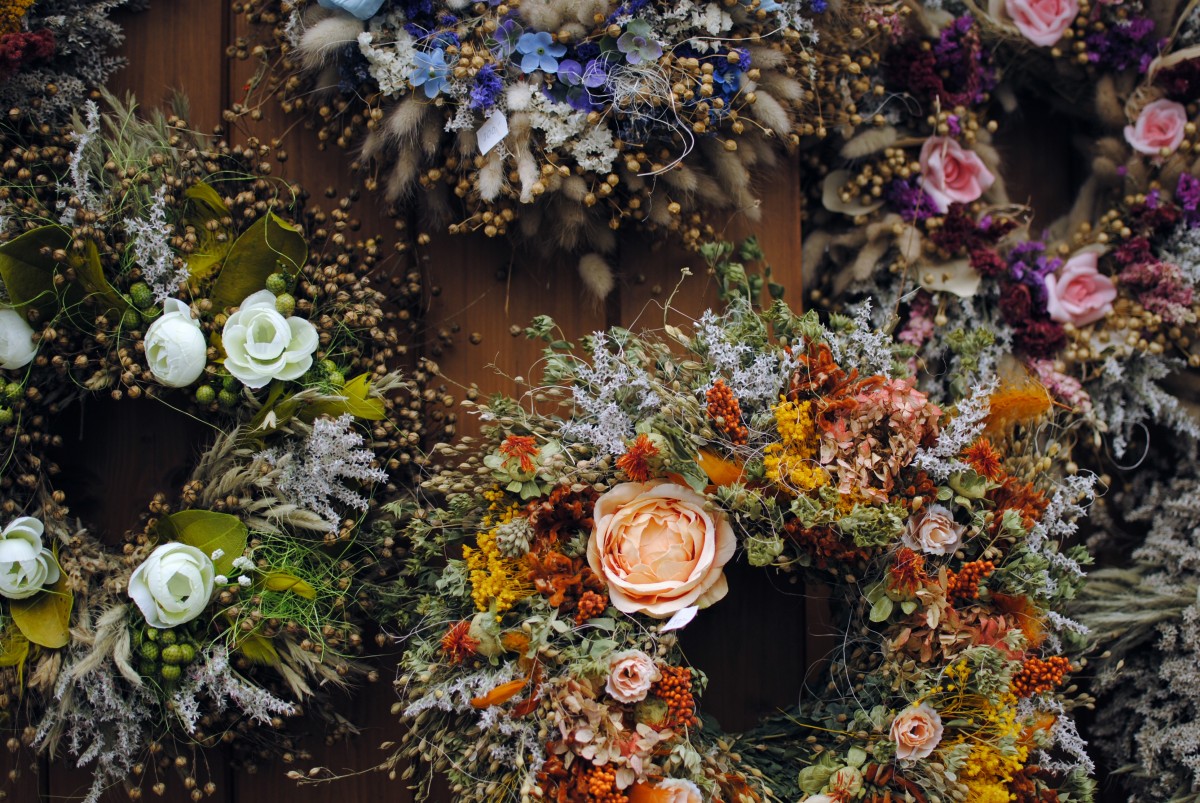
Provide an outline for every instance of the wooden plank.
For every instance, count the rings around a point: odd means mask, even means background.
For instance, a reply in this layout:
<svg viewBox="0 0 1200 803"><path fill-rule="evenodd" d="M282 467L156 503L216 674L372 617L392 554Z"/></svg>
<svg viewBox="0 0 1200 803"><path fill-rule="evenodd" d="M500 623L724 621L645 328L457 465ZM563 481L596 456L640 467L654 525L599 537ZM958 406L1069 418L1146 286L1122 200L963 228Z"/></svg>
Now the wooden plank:
<svg viewBox="0 0 1200 803"><path fill-rule="evenodd" d="M0 800L4 803L41 803L46 800L46 783L48 774L41 759L33 757L28 750L22 750L15 753L3 748L0 752ZM11 737L7 732L4 737L6 741Z"/></svg>
<svg viewBox="0 0 1200 803"><path fill-rule="evenodd" d="M228 0L172 0L153 3L145 12L121 12L113 18L124 27L126 38L120 52L129 64L110 79L110 88L119 95L131 90L145 106L167 106L174 91L184 89L190 101L192 113L190 122L207 132L218 123L228 95L224 49L228 39Z"/></svg>

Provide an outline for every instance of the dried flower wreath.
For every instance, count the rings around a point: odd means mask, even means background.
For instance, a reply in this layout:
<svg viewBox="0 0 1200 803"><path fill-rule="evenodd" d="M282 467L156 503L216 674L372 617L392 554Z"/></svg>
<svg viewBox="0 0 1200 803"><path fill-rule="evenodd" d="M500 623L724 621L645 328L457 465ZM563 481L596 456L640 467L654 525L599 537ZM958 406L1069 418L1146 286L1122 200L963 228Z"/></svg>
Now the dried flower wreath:
<svg viewBox="0 0 1200 803"><path fill-rule="evenodd" d="M727 313L708 312L687 332L669 325L661 334L611 330L586 339L584 359L541 317L525 333L545 341L545 383L520 398L496 397L476 406L485 426L481 442L439 449L452 462L421 486L432 496L409 514L410 570L398 591L395 623L408 634L398 687L404 733L383 769L395 772L405 759L425 762L418 788L427 794L433 772L444 772L458 800L753 801L1079 801L1091 799L1090 763L1069 712L1080 701L1061 689L1083 639L1059 610L1081 583L1085 549L1058 550L1090 497L1091 477L1064 473L1060 447L1037 436L1039 416L1000 420L992 412L1007 391L985 376L970 377L971 392L944 411L904 377L909 349L858 320L795 315L780 301L764 313L750 307L744 273L725 246L708 250L733 294ZM831 583L846 639L833 658L822 693L745 738L722 732L698 707L705 673L684 660L675 631L703 626L706 609L730 593L723 567L739 556L751 564Z"/></svg>
<svg viewBox="0 0 1200 803"><path fill-rule="evenodd" d="M281 720L302 711L321 718L330 739L355 730L334 708L333 694L373 672L364 659L374 584L395 555L390 520L373 499L404 484L415 465L438 392L435 367L422 363L405 379L393 368L404 352L405 325L395 302L419 291L418 276L396 277L393 300L372 285L384 258L381 239L356 239L348 203L329 214L304 207L302 191L270 176L269 150L252 143L241 149L192 134L180 114L139 119L132 105L107 96L105 112L89 100L73 134L43 137L37 129L7 131L3 163L5 200L0 260L4 299L0 307L0 449L0 701L5 718L34 750L67 753L94 771L90 802L112 784L161 786L177 772L195 797L211 789L192 753L199 747L231 741L247 761L298 748ZM71 480L57 470L64 439L54 420L99 396L141 406L157 399L203 425L205 436L189 452L201 452L179 494L156 494L138 523L125 533L93 532L65 507Z"/></svg>
<svg viewBox="0 0 1200 803"><path fill-rule="evenodd" d="M864 37L862 5L809 0L581 2L577 0L466 3L255 0L244 4L251 18L274 26L274 47L267 48L260 90L281 97L285 109L316 112L321 140L362 149L363 165L376 164L368 186L378 183L392 202L417 194L436 222L454 232L515 233L544 252L585 254L590 260L583 274L591 292L604 297L614 284L602 255L615 250L615 231L632 223L675 232L690 247L713 237L704 209L735 210L756 220L760 210L751 176L776 167L778 144L795 145L801 136L824 136L828 126L856 124L854 101L869 90L850 44Z"/></svg>

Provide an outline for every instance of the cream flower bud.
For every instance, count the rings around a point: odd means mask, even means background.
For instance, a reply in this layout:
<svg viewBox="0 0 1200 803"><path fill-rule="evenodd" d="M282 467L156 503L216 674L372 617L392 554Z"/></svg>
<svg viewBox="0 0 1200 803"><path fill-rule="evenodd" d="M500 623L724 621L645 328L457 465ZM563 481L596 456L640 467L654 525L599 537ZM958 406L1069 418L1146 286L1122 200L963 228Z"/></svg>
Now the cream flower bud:
<svg viewBox="0 0 1200 803"><path fill-rule="evenodd" d="M212 561L203 551L186 544L174 542L159 545L144 562L136 568L129 579L128 592L150 626L159 629L173 627L194 620L206 609L212 594L215 580L215 569Z"/></svg>
<svg viewBox="0 0 1200 803"><path fill-rule="evenodd" d="M29 364L36 354L36 347L32 339L34 331L21 312L10 307L0 306L0 367L9 370L19 369Z"/></svg>
<svg viewBox="0 0 1200 803"><path fill-rule="evenodd" d="M44 527L40 520L30 517L18 517L0 532L0 595L12 599L23 599L33 596L46 586L58 581L61 572L51 551L43 546L42 539Z"/></svg>
<svg viewBox="0 0 1200 803"><path fill-rule="evenodd" d="M262 290L246 298L236 312L229 316L223 330L222 339L226 354L224 366L232 375L249 387L255 389L266 386L273 379L296 380L311 367L319 341L315 326L307 320L296 317L286 318L276 310L276 298L269 290Z"/></svg>
<svg viewBox="0 0 1200 803"><path fill-rule="evenodd" d="M196 381L203 372L207 361L207 345L198 321L192 317L188 305L177 299L167 299L164 303L164 313L152 323L146 333L144 341L146 358L151 372L159 382L170 387L185 387Z"/></svg>

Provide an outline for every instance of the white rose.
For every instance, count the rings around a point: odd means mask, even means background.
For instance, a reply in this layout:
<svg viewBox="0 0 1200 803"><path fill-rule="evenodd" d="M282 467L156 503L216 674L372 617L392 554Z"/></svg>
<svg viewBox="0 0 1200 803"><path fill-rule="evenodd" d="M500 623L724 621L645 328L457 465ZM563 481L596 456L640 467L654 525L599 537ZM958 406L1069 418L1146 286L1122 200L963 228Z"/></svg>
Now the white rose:
<svg viewBox="0 0 1200 803"><path fill-rule="evenodd" d="M944 555L953 553L960 544L965 528L954 521L952 512L944 506L935 504L927 507L922 514L913 516L908 519L906 530L902 538L904 545L913 550L933 554Z"/></svg>
<svg viewBox="0 0 1200 803"><path fill-rule="evenodd" d="M145 561L134 570L129 581L128 592L151 627L162 629L179 625L197 618L207 607L214 588L215 570L212 560L200 550L190 545L173 542L159 545Z"/></svg>
<svg viewBox="0 0 1200 803"><path fill-rule="evenodd" d="M21 312L10 307L0 307L0 368L11 370L22 368L32 361L36 353L36 347L32 340L34 331Z"/></svg>
<svg viewBox="0 0 1200 803"><path fill-rule="evenodd" d="M286 318L276 310L275 297L270 291L264 290L253 294L243 301L238 311L229 317L224 327L222 337L226 353L225 366L228 371L247 386L255 389L263 387L273 379L294 380L304 374L313 363L312 355L318 346L317 330L310 321L295 317Z"/></svg>
<svg viewBox="0 0 1200 803"><path fill-rule="evenodd" d="M164 303L164 312L147 330L144 341L146 358L152 374L163 384L170 387L185 387L196 381L203 372L207 361L207 346L199 322L192 317L189 307L179 299L167 299Z"/></svg>
<svg viewBox="0 0 1200 803"><path fill-rule="evenodd" d="M609 661L609 676L606 682L606 690L610 696L622 703L633 703L645 699L654 682L661 680L661 674L652 657L640 650L632 649L613 654Z"/></svg>
<svg viewBox="0 0 1200 803"><path fill-rule="evenodd" d="M33 596L46 586L57 582L60 576L60 569L51 551L43 546L42 537L44 530L43 523L33 517L21 517L14 520L0 532L0 594L11 599L23 599Z"/></svg>

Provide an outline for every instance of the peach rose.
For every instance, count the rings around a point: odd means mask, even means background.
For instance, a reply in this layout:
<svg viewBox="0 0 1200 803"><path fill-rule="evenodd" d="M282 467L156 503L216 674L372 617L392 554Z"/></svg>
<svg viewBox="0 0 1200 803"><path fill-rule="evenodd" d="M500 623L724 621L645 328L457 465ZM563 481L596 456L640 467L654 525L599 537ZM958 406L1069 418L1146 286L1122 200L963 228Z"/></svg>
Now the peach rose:
<svg viewBox="0 0 1200 803"><path fill-rule="evenodd" d="M682 779L665 779L654 785L640 782L631 787L629 791L629 803L703 803L703 797L699 788L693 782Z"/></svg>
<svg viewBox="0 0 1200 803"><path fill-rule="evenodd" d="M896 755L897 759L921 759L930 755L940 742L943 734L943 726L939 713L927 704L923 703L917 706L911 706L898 714L893 721L890 730L890 738L897 744Z"/></svg>
<svg viewBox="0 0 1200 803"><path fill-rule="evenodd" d="M729 590L722 569L735 553L735 535L723 515L705 510L705 498L687 487L660 481L647 483L621 483L602 495L596 502L594 512L595 525L588 544L588 565L607 582L612 604L625 613L639 612L662 619L687 606L705 607L723 598Z"/></svg>
<svg viewBox="0 0 1200 803"><path fill-rule="evenodd" d="M1047 308L1051 318L1062 323L1070 323L1081 326L1100 320L1112 309L1112 304L1118 293L1112 280L1098 272L1098 254L1094 252L1082 252L1071 257L1056 275L1046 275Z"/></svg>
<svg viewBox="0 0 1200 803"><path fill-rule="evenodd" d="M661 679L661 674L652 657L640 650L632 649L613 654L609 661L609 676L606 683L606 690L610 696L622 703L633 703L643 700L647 695L653 683Z"/></svg>
<svg viewBox="0 0 1200 803"><path fill-rule="evenodd" d="M911 550L933 554L944 555L952 553L959 546L965 528L955 522L951 510L941 505L934 504L926 507L921 514L912 516L908 520L906 530L902 537L902 542Z"/></svg>
<svg viewBox="0 0 1200 803"><path fill-rule="evenodd" d="M1180 103L1166 99L1160 99L1149 104L1142 109L1134 126L1125 126L1124 134L1128 143L1138 152L1157 157L1174 153L1179 147L1185 136L1185 127L1188 121L1185 107Z"/></svg>
<svg viewBox="0 0 1200 803"><path fill-rule="evenodd" d="M919 158L921 170L920 186L932 198L940 212L946 212L953 202L969 203L978 199L994 183L995 178L975 152L963 148L957 141L946 137L930 137L923 145Z"/></svg>
<svg viewBox="0 0 1200 803"><path fill-rule="evenodd" d="M1003 9L999 0L994 0L989 5L989 12L994 16L1008 17L1022 35L1031 42L1042 47L1048 47L1057 43L1079 14L1078 0L1003 0Z"/></svg>

